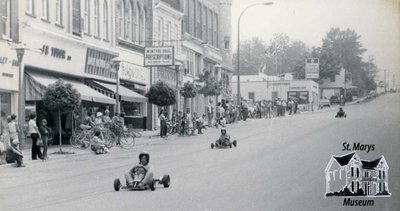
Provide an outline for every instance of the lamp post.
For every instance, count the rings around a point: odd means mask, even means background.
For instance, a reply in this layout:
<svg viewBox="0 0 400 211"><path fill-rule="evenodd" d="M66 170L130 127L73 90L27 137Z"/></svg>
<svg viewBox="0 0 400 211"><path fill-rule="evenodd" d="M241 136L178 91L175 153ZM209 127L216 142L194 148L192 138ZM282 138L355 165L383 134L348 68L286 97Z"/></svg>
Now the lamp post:
<svg viewBox="0 0 400 211"><path fill-rule="evenodd" d="M241 103L240 84L240 46L240 23L242 15L250 8L256 6L261 5L270 6L268 5L273 5L273 2L268 2L264 3L258 3L252 4L245 8L241 13L238 19L238 41L237 46L237 78L237 102L239 106Z"/></svg>
<svg viewBox="0 0 400 211"><path fill-rule="evenodd" d="M121 61L119 57L117 57L111 60L112 64L112 67L115 68L116 72L116 113L120 113L120 109L119 94L119 88L120 84L119 75L119 70Z"/></svg>
<svg viewBox="0 0 400 211"><path fill-rule="evenodd" d="M21 146L24 146L25 142L24 136L22 130L23 127L24 129L25 119L25 93L24 72L24 68L23 59L26 48L22 46L19 46L15 48L17 54L17 58L19 66L19 80L18 85L19 85L18 106L18 118L20 130Z"/></svg>

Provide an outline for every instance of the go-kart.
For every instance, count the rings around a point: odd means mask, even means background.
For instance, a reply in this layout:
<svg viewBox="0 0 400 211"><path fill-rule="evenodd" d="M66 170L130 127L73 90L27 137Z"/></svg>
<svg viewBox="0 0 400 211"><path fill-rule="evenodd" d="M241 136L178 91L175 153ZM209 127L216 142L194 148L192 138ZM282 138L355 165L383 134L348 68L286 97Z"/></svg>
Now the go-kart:
<svg viewBox="0 0 400 211"><path fill-rule="evenodd" d="M337 113L335 117L336 118L346 118L347 116L347 114L345 113Z"/></svg>
<svg viewBox="0 0 400 211"><path fill-rule="evenodd" d="M143 190L147 190L149 189L154 192L156 184L163 185L164 188L168 188L170 185L170 177L169 175L165 175L162 177L158 179L153 179L149 184L145 184L141 186L139 185L145 176L146 172L146 169L140 166L133 168L133 184L131 185L126 184L126 186L123 186L119 178L114 179L114 189L115 191L119 191L120 189L133 190L139 191Z"/></svg>
<svg viewBox="0 0 400 211"><path fill-rule="evenodd" d="M211 143L211 149L218 148L222 149L223 148L232 148L232 146L237 147L237 141L235 140L234 139L231 143L230 139L226 139L226 140L220 143L219 143L218 139L217 141L214 142L216 143Z"/></svg>

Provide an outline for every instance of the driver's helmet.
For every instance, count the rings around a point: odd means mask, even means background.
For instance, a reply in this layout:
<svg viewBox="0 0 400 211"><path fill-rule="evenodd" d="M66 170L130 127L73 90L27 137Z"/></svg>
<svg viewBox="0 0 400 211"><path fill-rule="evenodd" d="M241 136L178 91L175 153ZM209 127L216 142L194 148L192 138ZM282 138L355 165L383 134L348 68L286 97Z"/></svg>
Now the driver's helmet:
<svg viewBox="0 0 400 211"><path fill-rule="evenodd" d="M222 127L224 128L221 128L221 133L225 132L226 135L226 128Z"/></svg>
<svg viewBox="0 0 400 211"><path fill-rule="evenodd" d="M149 164L150 160L150 156L148 152L144 151L142 151L139 155L139 162L141 162L141 158L142 156L146 156L147 157L147 161Z"/></svg>

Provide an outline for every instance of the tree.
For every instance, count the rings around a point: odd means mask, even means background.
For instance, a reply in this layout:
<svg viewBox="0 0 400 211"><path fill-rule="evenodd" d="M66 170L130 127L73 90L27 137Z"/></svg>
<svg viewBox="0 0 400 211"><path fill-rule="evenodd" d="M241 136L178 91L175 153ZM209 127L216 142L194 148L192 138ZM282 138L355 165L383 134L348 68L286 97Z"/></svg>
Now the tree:
<svg viewBox="0 0 400 211"><path fill-rule="evenodd" d="M172 105L176 103L176 92L166 84L164 82L160 81L151 86L150 89L145 95L149 100L150 103L161 107L163 106L167 106Z"/></svg>
<svg viewBox="0 0 400 211"><path fill-rule="evenodd" d="M266 57L265 56L266 49L266 45L264 41L259 38L255 37L250 40L243 41L240 46L240 74L243 75L251 75L258 74L262 67L265 62ZM237 55L236 52L233 56L233 61L235 66L237 63ZM236 71L233 73L236 74Z"/></svg>
<svg viewBox="0 0 400 211"><path fill-rule="evenodd" d="M321 71L320 73L321 77L333 77L339 73L341 67L345 68L347 71L351 72L354 78L360 77L362 57L362 54L366 51L359 40L361 36L357 34L354 30L347 29L345 30L341 30L338 28L332 28L326 35L326 36L322 41L323 43L320 52L320 67Z"/></svg>
<svg viewBox="0 0 400 211"><path fill-rule="evenodd" d="M342 30L338 28L332 28L326 35L321 48L315 48L313 52L320 60L320 78L333 77L340 72L341 66L350 74L346 74L346 80L352 80L353 84L362 90L372 90L376 88L375 78L377 70L377 68L374 62L374 58L370 56L367 61L363 61L363 53L367 51L360 41L361 36L356 33L355 31L350 29Z"/></svg>
<svg viewBox="0 0 400 211"><path fill-rule="evenodd" d="M78 91L70 84L60 79L54 83L48 86L44 94L43 99L44 106L48 109L52 111L56 111L58 115L58 123L59 135L60 151L62 154L62 148L61 125L61 112L66 113L76 110L79 108L81 101L80 95Z"/></svg>
<svg viewBox="0 0 400 211"><path fill-rule="evenodd" d="M188 81L188 82L185 83L183 88L180 90L180 94L185 98L194 98L196 96L197 92L196 88L194 84L195 83L192 83Z"/></svg>
<svg viewBox="0 0 400 211"><path fill-rule="evenodd" d="M199 89L199 93L204 95L205 96L218 96L221 94L223 87L224 81L222 80L217 81L216 77L213 77L211 71L204 70L204 74L203 75L199 75L199 79L198 81L203 83L204 85Z"/></svg>

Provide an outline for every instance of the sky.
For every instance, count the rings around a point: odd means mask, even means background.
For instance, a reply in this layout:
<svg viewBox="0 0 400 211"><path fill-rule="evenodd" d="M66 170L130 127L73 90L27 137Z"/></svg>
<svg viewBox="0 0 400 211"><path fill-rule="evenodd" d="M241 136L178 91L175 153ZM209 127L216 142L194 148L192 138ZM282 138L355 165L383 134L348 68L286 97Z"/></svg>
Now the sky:
<svg viewBox="0 0 400 211"><path fill-rule="evenodd" d="M386 68L391 87L393 74L396 75L396 83L400 85L400 0L233 0L232 13L232 29L233 51L237 50L237 23L240 13L248 6L254 3L271 2L275 3L269 6L261 5L249 8L242 16L240 25L241 37L241 41L255 37L259 37L268 43L275 33L284 33L288 35L291 40L299 40L304 42L309 46L321 46L323 38L331 27L337 27L343 30L347 28L353 29L357 34L361 35L360 41L367 50L363 56L366 58L371 55L375 57L375 62L380 70L378 77L383 80L383 70Z"/></svg>

